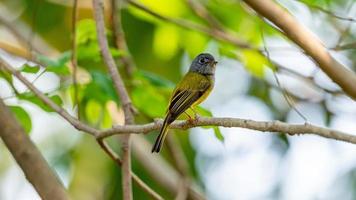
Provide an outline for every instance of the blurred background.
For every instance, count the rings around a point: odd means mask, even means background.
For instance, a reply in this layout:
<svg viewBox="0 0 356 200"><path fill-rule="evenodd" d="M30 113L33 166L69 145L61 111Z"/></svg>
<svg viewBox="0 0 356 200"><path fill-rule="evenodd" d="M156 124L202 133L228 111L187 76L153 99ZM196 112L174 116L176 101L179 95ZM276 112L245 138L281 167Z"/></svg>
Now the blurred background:
<svg viewBox="0 0 356 200"><path fill-rule="evenodd" d="M356 102L347 97L303 52L239 0L203 0L199 1L181 0L139 0L141 4L169 20L162 20L129 3L125 3L121 11L121 18L128 51L116 50L112 26L112 9L109 1L105 1L105 11L107 34L112 54L116 58L130 54L136 67L128 70L118 61L119 67L135 106L139 112L135 119L138 124L147 123L164 116L170 94L175 85L186 72L193 58L201 52L210 52L218 61L215 88L209 97L201 106L201 115L219 117L234 117L258 120L278 120L294 123L308 122L321 126L329 127L356 135ZM147 168L146 160L162 159L174 170L183 172L210 199L224 200L237 199L304 199L356 199L356 146L312 135L288 136L282 133L267 133L237 128L195 128L185 131L171 131L171 137L159 155L150 154L150 146L158 132L139 137L133 148L147 147L144 160L138 149L133 152L133 171L167 200L176 197L154 178L155 174ZM74 115L79 110L81 120L95 127L103 129L123 121L122 110L100 55L92 12L92 2L88 0L79 0L76 42L77 47L79 102L75 102L70 62L72 34L72 16L73 2L69 0L0 0L0 55L18 69L42 91ZM44 105L16 79L1 71L0 76L0 96L11 109L64 183L73 199L120 199L122 195L120 170L100 148L92 137L77 131L64 120ZM317 35L337 60L355 71L355 35L356 7L353 0L279 0L278 2L310 30ZM39 199L37 193L28 182L4 145L0 142L0 199L6 200ZM191 28L174 24L169 19L180 19L209 28L222 30L232 36L249 44L252 48L242 48ZM148 199L147 194L134 184L134 199ZM114 135L108 139L111 146L119 153L120 144ZM184 154L177 164L176 150ZM263 55L257 53L256 49L263 49ZM271 60L279 66L271 65Z"/></svg>

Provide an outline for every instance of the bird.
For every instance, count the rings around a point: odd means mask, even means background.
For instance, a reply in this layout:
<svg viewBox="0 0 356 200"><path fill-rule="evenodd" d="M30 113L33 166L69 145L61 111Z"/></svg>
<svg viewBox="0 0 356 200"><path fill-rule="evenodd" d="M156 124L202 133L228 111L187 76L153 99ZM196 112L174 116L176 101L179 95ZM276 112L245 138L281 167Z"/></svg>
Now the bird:
<svg viewBox="0 0 356 200"><path fill-rule="evenodd" d="M165 139L170 124L179 117L182 113L186 113L191 120L190 116L186 112L187 109L192 109L195 114L194 108L208 97L214 86L215 78L215 71L217 62L211 54L207 53L201 53L193 60L190 66L189 70L182 79L176 86L171 96L164 121L159 134L155 141L151 151L153 153L159 153L161 149Z"/></svg>

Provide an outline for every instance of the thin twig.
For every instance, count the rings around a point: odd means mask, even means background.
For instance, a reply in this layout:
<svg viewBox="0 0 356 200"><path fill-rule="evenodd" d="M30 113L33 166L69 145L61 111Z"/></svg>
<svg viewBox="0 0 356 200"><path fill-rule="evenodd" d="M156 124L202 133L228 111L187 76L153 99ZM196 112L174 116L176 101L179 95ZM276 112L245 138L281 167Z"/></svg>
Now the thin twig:
<svg viewBox="0 0 356 200"><path fill-rule="evenodd" d="M202 5L199 1L193 0L186 0L186 1L188 5L194 13L202 19L208 22L209 25L213 28L219 30L219 29L223 29L225 27L220 23L221 22L217 19L211 14L209 12L204 5Z"/></svg>
<svg viewBox="0 0 356 200"><path fill-rule="evenodd" d="M77 105L77 117L80 121L80 106L78 90L77 77L77 70L78 66L77 59L77 53L76 36L77 36L76 32L76 27L78 16L78 0L73 0L72 21L72 50L71 61L73 69L72 76L73 83L74 89L74 105Z"/></svg>
<svg viewBox="0 0 356 200"><path fill-rule="evenodd" d="M291 108L306 122L308 121L306 117L295 107L294 103L291 99L285 88L282 86L277 75L275 71L273 71L273 75L275 79L278 86L282 89L282 93L286 101L290 107ZM269 50L268 52L267 46L265 40L264 33L262 27L260 28L261 36L262 40L265 52L266 52L266 56L269 62L272 63L273 63L270 57Z"/></svg>
<svg viewBox="0 0 356 200"><path fill-rule="evenodd" d="M187 160L180 144L179 143L177 136L174 134L168 134L167 137L167 143L168 149L173 159L175 165L177 169L180 173L181 177L180 176L181 182L181 187L180 191L177 192L175 200L187 199L189 188L190 182L189 184L190 180L189 168Z"/></svg>
<svg viewBox="0 0 356 200"><path fill-rule="evenodd" d="M303 4L309 7L309 8L317 10L333 17L337 19L342 20L353 22L353 23L356 22L356 19L349 17L347 17L336 14L332 11L326 9L320 6L313 4L310 3L302 0L293 0L295 1Z"/></svg>
<svg viewBox="0 0 356 200"><path fill-rule="evenodd" d="M346 37L348 35L351 29L352 22L348 22L348 24L347 24L345 29L341 30L340 33L339 37L335 46L336 47L340 46L340 45L342 42L345 36ZM354 4L353 0L347 2L348 6L347 7L346 13L349 14L352 9L354 5Z"/></svg>
<svg viewBox="0 0 356 200"><path fill-rule="evenodd" d="M154 199L157 200L163 200L163 198L138 177L135 173L131 171L131 174L134 181L148 194ZM103 139L98 138L97 141L97 142L100 146L110 157L110 158L116 162L118 166L120 166L122 165L122 161L120 158L110 147Z"/></svg>
<svg viewBox="0 0 356 200"><path fill-rule="evenodd" d="M341 45L336 46L332 48L332 50L339 51L347 50L356 49L356 42L353 42L349 43Z"/></svg>
<svg viewBox="0 0 356 200"><path fill-rule="evenodd" d="M96 24L96 29L98 37L98 41L102 57L107 67L112 80L113 80L116 91L121 100L125 116L125 124L134 124L133 107L131 101L122 79L119 73L115 62L109 50L108 42L106 38L105 31L105 25L103 13L103 2L100 0L93 0L94 13ZM128 134L123 136L122 143L122 167L123 195L123 199L128 200L132 200L132 192L131 169L131 157L130 138L130 134Z"/></svg>
<svg viewBox="0 0 356 200"><path fill-rule="evenodd" d="M122 27L121 18L121 9L123 2L122 0L111 0L112 17L113 21L113 27L114 39L116 47L124 52L123 55L121 55L119 59L120 61L123 65L125 70L128 75L128 76L132 77L133 74L136 68L135 64L128 51L128 50L125 39L125 35Z"/></svg>

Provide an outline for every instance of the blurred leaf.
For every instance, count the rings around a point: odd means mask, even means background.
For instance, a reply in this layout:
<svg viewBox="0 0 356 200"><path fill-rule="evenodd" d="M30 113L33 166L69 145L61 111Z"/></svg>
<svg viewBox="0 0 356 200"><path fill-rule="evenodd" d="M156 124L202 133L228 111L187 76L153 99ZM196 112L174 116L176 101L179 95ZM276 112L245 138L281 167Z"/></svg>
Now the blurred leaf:
<svg viewBox="0 0 356 200"><path fill-rule="evenodd" d="M24 129L27 134L31 133L32 125L31 119L29 115L22 107L16 106L9 106L9 107L11 111L14 115L16 119L21 125Z"/></svg>
<svg viewBox="0 0 356 200"><path fill-rule="evenodd" d="M102 116L103 112L103 107L100 103L95 100L89 100L86 105L85 108L86 119L87 119L89 123L94 124L98 124L100 119L104 116Z"/></svg>
<svg viewBox="0 0 356 200"><path fill-rule="evenodd" d="M140 3L144 4L147 7L164 16L171 17L175 18L180 17L186 13L188 9L187 8L183 1L177 0L172 0L168 1L164 0L140 0ZM137 12L140 10L134 9L133 14L141 18L149 21L153 21L152 16L149 15L143 12Z"/></svg>
<svg viewBox="0 0 356 200"><path fill-rule="evenodd" d="M40 66L36 65L37 66L31 66L27 64L24 64L22 67L21 71L23 72L30 73L34 73L34 74L38 72L40 70Z"/></svg>
<svg viewBox="0 0 356 200"><path fill-rule="evenodd" d="M92 81L88 84L86 86L83 92L83 100L88 102L91 98L92 99L97 101L103 105L109 100L114 100L112 101L118 102L118 100L117 95L113 86L113 82L112 81L108 76L109 75L102 73L104 72L96 71L89 71L90 74L92 78Z"/></svg>
<svg viewBox="0 0 356 200"><path fill-rule="evenodd" d="M208 117L213 117L213 114L211 113L212 112L200 106L197 106L195 109L197 113L198 113L203 116Z"/></svg>
<svg viewBox="0 0 356 200"><path fill-rule="evenodd" d="M221 132L219 127L218 126L214 126L213 128L215 136L219 141L224 142L224 137Z"/></svg>
<svg viewBox="0 0 356 200"><path fill-rule="evenodd" d="M98 44L97 37L95 21L91 19L83 19L85 20L80 20L77 24L77 35L76 40L77 44L77 53L78 51L77 58L79 60L90 60L96 62L102 61L101 60L100 49ZM118 57L123 55L127 52L112 47L109 47L110 53L111 53L113 57ZM106 30L106 34L108 37L109 40L110 38L111 34L110 30ZM110 41L109 44L110 46Z"/></svg>
<svg viewBox="0 0 356 200"><path fill-rule="evenodd" d="M174 86L174 84L170 81L166 79L162 78L162 77L150 72L142 70L138 70L135 74L135 79L141 79L139 80L146 79L151 84L154 86L161 87L173 88Z"/></svg>
<svg viewBox="0 0 356 200"><path fill-rule="evenodd" d="M60 65L58 66L47 66L47 71L56 73L58 75L68 75L70 74L69 70L66 65Z"/></svg>
<svg viewBox="0 0 356 200"><path fill-rule="evenodd" d="M257 76L255 77L261 78L264 76L265 66L266 68L269 64L268 59L263 56L257 52L256 51L248 50L243 50L241 59L243 62L248 71L250 71L252 75Z"/></svg>
<svg viewBox="0 0 356 200"><path fill-rule="evenodd" d="M8 73L7 74L4 70L0 70L0 77L4 78L8 83L9 81L9 84L12 83L12 79L13 81L12 76L12 75Z"/></svg>
<svg viewBox="0 0 356 200"><path fill-rule="evenodd" d="M133 103L138 109L146 114L152 118L158 117L162 116L165 112L167 104L167 99L161 94L160 90L148 84L143 84L139 86L134 88L132 92L132 99Z"/></svg>
<svg viewBox="0 0 356 200"><path fill-rule="evenodd" d="M20 98L20 99L28 101L38 106L42 109L47 112L54 112L54 110L45 104L36 96L35 96L31 93L24 93L26 94L21 94L17 96ZM54 96L50 96L49 98L58 105L61 106L63 104L62 99L58 96L60 95L52 95Z"/></svg>
<svg viewBox="0 0 356 200"><path fill-rule="evenodd" d="M182 36L179 38L181 39L180 44L186 50L190 56L190 57L194 57L205 50L206 47L208 42L209 42L209 38L203 34L199 33L195 31L187 30L183 30L182 32Z"/></svg>
<svg viewBox="0 0 356 200"><path fill-rule="evenodd" d="M99 62L101 59L99 46L98 46L97 42L88 42L90 43L83 44L79 46L78 47L78 55L77 55L78 60L91 60L97 62Z"/></svg>
<svg viewBox="0 0 356 200"><path fill-rule="evenodd" d="M38 57L39 61L44 63L46 66L46 70L49 72L53 72L59 75L66 75L70 74L70 72L67 65L65 64L70 60L71 54L70 50L66 52L62 53L60 57L56 60L53 60L43 55L38 55Z"/></svg>
<svg viewBox="0 0 356 200"><path fill-rule="evenodd" d="M178 30L177 26L164 24L157 27L155 31L153 42L153 49L155 54L160 58L164 60L168 60L172 58L177 52L179 46L178 41L179 43L179 37Z"/></svg>
<svg viewBox="0 0 356 200"><path fill-rule="evenodd" d="M95 21L91 19L84 19L77 22L76 34L77 32L76 39L77 45L85 44L90 42L92 41L96 41L97 39L97 35L96 30Z"/></svg>
<svg viewBox="0 0 356 200"><path fill-rule="evenodd" d="M223 55L227 57L232 59L236 59L237 58L236 51L236 47L230 44L224 43L220 43L219 46L219 54L222 55Z"/></svg>
<svg viewBox="0 0 356 200"><path fill-rule="evenodd" d="M204 126L206 127L202 127L208 129L213 129L214 131L214 133L216 137L219 141L224 142L224 137L221 132L219 127L217 126ZM208 117L213 117L213 116L212 112L200 106L197 106L196 109L197 112L203 116Z"/></svg>

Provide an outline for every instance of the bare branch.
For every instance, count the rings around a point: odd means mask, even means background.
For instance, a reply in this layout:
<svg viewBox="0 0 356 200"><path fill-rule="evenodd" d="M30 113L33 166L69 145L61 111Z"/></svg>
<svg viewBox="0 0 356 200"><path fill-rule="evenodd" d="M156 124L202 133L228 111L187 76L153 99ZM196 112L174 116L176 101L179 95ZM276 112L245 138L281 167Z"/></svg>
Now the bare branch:
<svg viewBox="0 0 356 200"><path fill-rule="evenodd" d="M321 127L313 125L308 123L302 124L289 124L284 122L278 121L258 121L246 119L232 118L210 118L200 117L193 121L178 120L172 123L170 126L171 129L187 129L195 127L204 126L218 126L230 128L233 127L237 127L261 131L264 132L272 132L283 133L291 135L302 134L311 134L318 135L322 137L343 141L350 143L356 144L356 136L339 131L328 128ZM155 122L141 125L134 125L116 126L109 130L103 131L99 134L99 138L108 137L117 134L131 133L138 134L142 133L145 134L150 133L148 132L159 130L164 120L156 120Z"/></svg>
<svg viewBox="0 0 356 200"><path fill-rule="evenodd" d="M12 74L31 90L37 97L56 112L76 128L79 130L83 131L95 136L99 133L96 129L82 123L78 120L72 116L65 110L52 101L52 100L45 95L39 90L18 71L12 67L4 60L0 57L0 68L2 68Z"/></svg>
<svg viewBox="0 0 356 200"><path fill-rule="evenodd" d="M302 48L305 52L307 54L316 61L321 69L337 84L343 89L347 95L356 100L356 89L355 85L356 81L356 74L346 68L331 56L319 39L303 26L291 15L287 11L271 0L244 0L244 2L261 15L273 23L282 30L285 35L291 40Z"/></svg>
<svg viewBox="0 0 356 200"><path fill-rule="evenodd" d="M192 123L191 121L177 121L172 124L170 128L177 129L186 129L194 127L203 126L239 127L253 130L284 133L292 135L299 134L312 134L331 139L338 140L354 144L356 144L356 136L332 129L320 127L309 124L290 124L278 121L256 121L244 119L232 118L199 118ZM111 129L100 131L86 125L71 116L62 108L57 105L41 92L17 71L0 58L0 67L1 67L15 76L25 85L44 103L60 115L77 129L91 134L100 139L106 137L116 134L135 133L135 134L146 133L157 130L161 127L163 120L157 120L156 122L142 125L132 125L116 126ZM175 173L170 175L163 171L157 170L157 165L162 165L162 163L158 164L151 163L152 167L147 168L157 175L157 180L161 181L163 185L173 191L178 188L174 181L178 179L173 177L178 175ZM140 156L139 160L144 160L144 159L148 157L143 150L137 149L142 147L142 143L134 146L134 150L139 151L135 156ZM195 192L192 185L190 185L190 194L197 196L199 199L199 193ZM149 147L147 147L147 153L149 152ZM158 162L157 160L151 161L154 162ZM146 164L149 161L146 159Z"/></svg>
<svg viewBox="0 0 356 200"><path fill-rule="evenodd" d="M57 105L50 99L40 91L29 81L7 63L0 57L0 70L4 69L12 74L17 78L25 85L45 104L51 108L61 116L67 121L75 128L80 131L86 132L94 136L98 136L100 131L85 124L73 117L66 111L62 108ZM131 173L135 182L154 199L163 199L150 188L131 171ZM121 167L121 160L114 152L105 142L100 139L97 139L98 143L105 152Z"/></svg>
<svg viewBox="0 0 356 200"><path fill-rule="evenodd" d="M77 13L78 7L78 1L76 0L73 1L72 20L72 50L71 61L73 69L72 76L73 83L74 89L74 97L75 101L74 104L77 104L77 118L80 119L80 106L78 90L77 79L77 70L78 66L77 59L77 54L76 35L77 37L76 30L76 26L78 15L78 11Z"/></svg>
<svg viewBox="0 0 356 200"><path fill-rule="evenodd" d="M0 135L1 139L2 139L10 152L24 173L27 179L34 187L42 199L47 200L53 199L60 200L64 200L69 199L68 195L64 187L60 181L57 176L50 167L37 148L34 144L29 138L0 98L0 128L1 126Z"/></svg>
<svg viewBox="0 0 356 200"><path fill-rule="evenodd" d="M118 71L117 67L113 58L109 51L109 47L108 42L105 35L105 25L103 13L103 2L100 0L93 0L94 13L96 24L96 29L98 37L98 41L102 57L107 67L112 80L113 80L115 88L121 100L125 116L125 124L134 124L133 107L131 101L122 79ZM128 200L132 200L132 192L131 169L131 156L130 139L130 135L128 134L123 136L122 143L122 150L123 154L122 159L122 167L123 195L123 199Z"/></svg>

